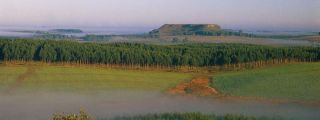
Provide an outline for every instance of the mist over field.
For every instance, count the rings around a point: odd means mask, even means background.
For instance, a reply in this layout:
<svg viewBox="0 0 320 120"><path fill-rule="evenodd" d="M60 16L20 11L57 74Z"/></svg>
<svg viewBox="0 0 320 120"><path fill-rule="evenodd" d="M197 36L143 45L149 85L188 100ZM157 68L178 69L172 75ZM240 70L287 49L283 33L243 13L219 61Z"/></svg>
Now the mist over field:
<svg viewBox="0 0 320 120"><path fill-rule="evenodd" d="M275 104L252 101L243 101L229 100L229 101L210 98L209 99L203 98L177 97L167 96L157 92L135 91L110 91L106 92L103 92L91 94L52 93L38 92L31 94L20 94L10 95L0 94L3 99L0 100L0 119L13 120L23 119L25 120L46 119L51 117L54 112L73 112L75 113L81 109L85 109L91 115L98 119L101 118L110 118L125 115L134 115L150 113L183 112L191 112L214 113L221 115L229 113L230 114L241 114L253 116L287 116L283 118L296 119L304 119L315 120L320 117L318 113L319 113L320 108L318 107L284 104ZM15 114L17 113L21 114L18 116Z"/></svg>

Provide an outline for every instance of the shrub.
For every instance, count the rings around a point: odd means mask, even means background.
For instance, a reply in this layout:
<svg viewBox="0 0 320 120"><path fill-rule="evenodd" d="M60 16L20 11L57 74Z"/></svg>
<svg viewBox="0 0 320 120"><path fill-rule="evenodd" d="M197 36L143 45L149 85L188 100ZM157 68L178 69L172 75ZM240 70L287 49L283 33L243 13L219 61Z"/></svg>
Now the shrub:
<svg viewBox="0 0 320 120"><path fill-rule="evenodd" d="M53 119L54 120L92 120L92 118L86 114L83 110L80 110L79 114L75 114L71 113L67 114L65 113L60 114L62 113L55 113Z"/></svg>

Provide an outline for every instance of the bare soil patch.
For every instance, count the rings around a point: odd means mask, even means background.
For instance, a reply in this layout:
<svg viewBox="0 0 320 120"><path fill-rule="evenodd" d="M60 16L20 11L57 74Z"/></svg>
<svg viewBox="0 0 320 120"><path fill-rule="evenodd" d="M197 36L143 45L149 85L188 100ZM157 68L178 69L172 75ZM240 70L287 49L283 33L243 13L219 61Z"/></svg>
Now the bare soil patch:
<svg viewBox="0 0 320 120"><path fill-rule="evenodd" d="M169 94L178 95L196 96L208 96L217 95L219 94L217 90L209 86L209 78L207 77L202 76L200 77L195 77L190 81L179 84L173 88L168 91Z"/></svg>

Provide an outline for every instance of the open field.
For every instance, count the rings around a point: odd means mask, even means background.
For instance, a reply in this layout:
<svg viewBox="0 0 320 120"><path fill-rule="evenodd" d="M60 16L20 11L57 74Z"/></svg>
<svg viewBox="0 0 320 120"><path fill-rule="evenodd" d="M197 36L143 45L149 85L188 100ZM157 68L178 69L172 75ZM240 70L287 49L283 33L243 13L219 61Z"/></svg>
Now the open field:
<svg viewBox="0 0 320 120"><path fill-rule="evenodd" d="M13 84L14 84L15 80L19 78L18 77L19 75L24 73L26 71L26 67L14 67L4 66L0 66L0 89L1 91L5 91L8 87L9 86Z"/></svg>
<svg viewBox="0 0 320 120"><path fill-rule="evenodd" d="M301 100L306 101L319 101L320 99L320 63L299 63L295 64L282 65L271 67L251 70L231 72L218 73L214 75L212 85L220 90L224 94L234 96L250 96L275 99Z"/></svg>
<svg viewBox="0 0 320 120"><path fill-rule="evenodd" d="M164 92L184 82L192 79L193 73L165 72L166 71L125 70L106 68L105 67L83 66L41 65L9 65L2 64L0 67L0 90L5 93L18 92L46 91L51 92L82 92L99 91L122 90L132 90ZM270 67L260 68L249 70L226 72L222 71L214 74L211 85L223 94L234 96L259 97L263 98L296 100L311 101L320 101L320 96L318 93L320 90L320 79L319 75L320 71L320 63L293 63L295 64L277 65Z"/></svg>
<svg viewBox="0 0 320 120"><path fill-rule="evenodd" d="M315 120L320 117L318 106L312 106L296 104L273 104L251 100L246 101L236 100L217 99L210 97L199 97L177 96L164 94L168 90L179 84L192 79L192 73L167 72L161 71L124 70L90 66L70 66L43 64L24 64L20 65L14 64L0 64L0 89L0 119L13 120L21 119L26 120L47 119L52 118L52 113L61 112L74 113L83 107L93 119L103 118L109 119L118 116L131 116L144 115L150 113L173 113L177 112L181 113L192 112L210 113L214 113L218 116L229 114L250 116L257 117L264 116L269 117L280 116L286 118L304 119ZM16 113L20 114L18 117Z"/></svg>
<svg viewBox="0 0 320 120"><path fill-rule="evenodd" d="M320 120L320 11L320 0L245 0L141 0L0 0L0 120Z"/></svg>
<svg viewBox="0 0 320 120"><path fill-rule="evenodd" d="M316 36L307 36L295 38L297 40L305 40L313 42L320 42L320 35Z"/></svg>
<svg viewBox="0 0 320 120"><path fill-rule="evenodd" d="M28 90L37 91L91 91L120 90L135 90L162 91L174 86L182 81L191 79L191 75L180 73L163 72L155 71L145 71L123 70L108 69L104 68L84 67L75 67L53 66L46 66L37 65L33 66L27 65L8 65L10 66L1 65L0 68L0 87L2 91L12 92L17 91L24 91Z"/></svg>

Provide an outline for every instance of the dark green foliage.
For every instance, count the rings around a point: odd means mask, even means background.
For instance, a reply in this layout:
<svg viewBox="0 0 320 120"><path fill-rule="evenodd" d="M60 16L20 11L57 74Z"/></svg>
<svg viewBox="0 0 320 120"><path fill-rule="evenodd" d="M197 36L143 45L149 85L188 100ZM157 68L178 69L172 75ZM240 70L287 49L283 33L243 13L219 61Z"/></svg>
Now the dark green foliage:
<svg viewBox="0 0 320 120"><path fill-rule="evenodd" d="M195 32L195 34L191 34L189 35L194 35L209 36L240 36L251 37L255 37L255 35L247 33L243 33L242 30L237 31L231 30L221 30L219 31L203 32L201 32L203 31Z"/></svg>
<svg viewBox="0 0 320 120"><path fill-rule="evenodd" d="M145 65L176 66L184 65L191 66L208 66L243 63L259 61L276 60L294 60L310 62L311 61L319 61L320 57L320 47L271 47L254 45L234 44L195 44L173 45L162 46L160 45L152 45L133 43L119 43L107 44L87 43L83 43L68 41L54 41L24 40L8 40L4 39L0 41L0 49L1 53L0 56L1 60L11 60L30 61L32 60L50 62L71 62L87 64L94 63L108 64Z"/></svg>
<svg viewBox="0 0 320 120"><path fill-rule="evenodd" d="M67 114L63 113L63 114L58 113L54 114L53 120L92 120L92 118L86 114L82 109L79 113L80 114Z"/></svg>
<svg viewBox="0 0 320 120"><path fill-rule="evenodd" d="M104 119L107 120L284 120L281 118L276 118L258 117L260 118L247 116L239 115L233 115L229 114L220 116L218 116L214 114L193 113L164 113L162 114L152 114L133 116L129 116L117 117L110 119Z"/></svg>
<svg viewBox="0 0 320 120"><path fill-rule="evenodd" d="M7 40L9 41L1 41L0 44L1 57L0 58L3 60L23 60L21 61L28 60L33 60L36 50L37 46L38 47L35 43L31 42L26 42L22 44L17 44L17 42L12 40Z"/></svg>

